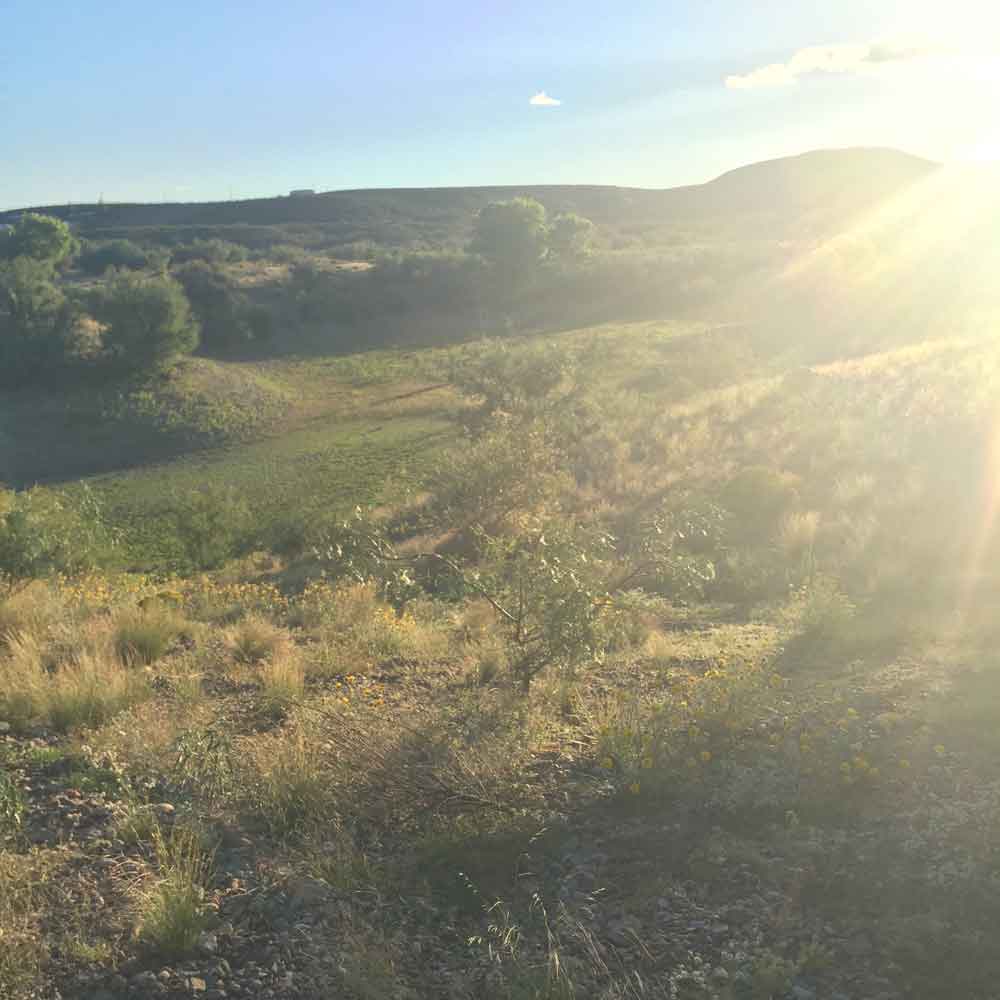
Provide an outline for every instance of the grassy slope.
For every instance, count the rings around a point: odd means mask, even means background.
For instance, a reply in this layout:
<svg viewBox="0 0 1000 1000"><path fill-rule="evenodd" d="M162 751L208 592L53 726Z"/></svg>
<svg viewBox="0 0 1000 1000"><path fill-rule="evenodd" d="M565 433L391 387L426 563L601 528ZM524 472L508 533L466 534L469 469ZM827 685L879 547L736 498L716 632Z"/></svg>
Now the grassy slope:
<svg viewBox="0 0 1000 1000"><path fill-rule="evenodd" d="M582 668L571 687L552 678L525 705L509 701L502 686L471 680L484 649L463 639L484 624L423 606L416 621L386 613L357 625L357 594L330 599L328 625L304 629L294 607L214 582L219 608L259 606L289 633L282 638L306 666L307 703L342 715L292 714L277 726L269 716L267 666L239 664L225 646L222 610L206 614L207 599L189 593L184 609L195 620L193 652L181 643L156 668L162 688L154 700L85 737L138 772L160 774L170 797L243 846L220 854L238 878L213 890L223 916L242 930L219 935L237 981L273 976L246 963L279 936L290 911L312 920L309 932L279 953L275 966L293 971L300 996L443 996L442 969L458 997L560 996L530 978L546 967L545 936L531 892L550 905L568 974L624 997L635 973L657 997L693 953L731 978L689 988L694 998L783 996L793 977L802 995L916 997L973 996L989 953L975 938L985 925L953 867L967 848L976 865L997 835L987 794L996 761L996 664L992 590L970 591L960 617L940 612L915 631L900 631L885 607L834 634L803 642L793 620L711 606L659 609L640 645ZM917 476L943 468L962 486L963 466L916 432L943 422L977 427L992 408L1000 355L995 342L956 336L802 370L798 355L777 356L748 329L664 322L608 326L539 338L581 359L621 433L638 450L620 489L633 498L679 485L707 490L744 465L771 461L802 476L800 500L835 520L837 491L872 477L872 493L892 500L899 463ZM455 401L440 391L416 392L425 354L392 354L267 365L259 372L296 395L296 416L254 442L92 481L145 546L158 544L148 513L170 489L226 482L270 512L308 496L338 505L376 498L387 475L414 474L449 434ZM763 771L726 784L726 743L695 743L676 760L604 767L604 748L626 759L635 727L680 709L672 693L684 683L705 705L689 719L713 733L731 721ZM436 816L426 829L398 831L396 818L424 805L411 775L428 773L430 756L409 764L405 734L440 725L461 777L473 773L510 811ZM226 788L223 808L200 800L202 776L187 790L177 785L172 739L220 724L237 739L232 763L250 784ZM102 943L110 958L77 952L68 964L103 983L132 950L116 922L130 919L113 886L95 884L113 904L97 926L73 932ZM327 768L344 775L345 733L364 741L348 749L372 822L386 827L365 858L330 818L355 805ZM505 909L481 913L498 897L525 931L520 958L505 952L500 965L468 948L466 938L503 925ZM843 786L838 769L863 755L881 769ZM793 772L804 794L770 806L765 796ZM767 682L757 694L727 680L758 664ZM283 822L315 839L292 847L267 826ZM854 497L849 514L861 524L885 514ZM113 832L115 849L140 864L144 848ZM33 789L44 768L11 752ZM41 823L47 805L32 791L28 824ZM86 872L103 848L73 847ZM914 544L907 525L889 523L890 538ZM646 787L681 783L664 804ZM151 969L164 968L182 993L177 965L146 960ZM584 963L596 951L612 971L588 972ZM685 733L684 716L669 716L668 732ZM81 782L52 768L56 788ZM252 947L239 936L248 925L257 936ZM908 588L918 600L932 579Z"/></svg>

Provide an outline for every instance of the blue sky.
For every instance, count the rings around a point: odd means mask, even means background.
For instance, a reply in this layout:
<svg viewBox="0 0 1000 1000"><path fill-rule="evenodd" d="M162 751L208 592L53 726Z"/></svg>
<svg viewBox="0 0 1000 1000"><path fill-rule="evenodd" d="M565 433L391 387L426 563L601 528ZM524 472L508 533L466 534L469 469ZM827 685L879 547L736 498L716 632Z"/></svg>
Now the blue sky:
<svg viewBox="0 0 1000 1000"><path fill-rule="evenodd" d="M956 53L976 49L975 66L992 65L995 53L975 48L977 38L1000 36L1000 18L985 0L805 3L708 0L617 5L587 0L570 3L350 2L290 0L282 4L195 0L149 5L101 0L0 0L0 207L96 200L200 200L280 194L294 187L334 188L476 184L603 183L657 187L700 181L743 163L823 146L893 145L938 158L960 156L968 149L993 150L993 134L980 135L1000 93L991 70L968 72L970 61ZM559 102L530 104L540 92Z"/></svg>

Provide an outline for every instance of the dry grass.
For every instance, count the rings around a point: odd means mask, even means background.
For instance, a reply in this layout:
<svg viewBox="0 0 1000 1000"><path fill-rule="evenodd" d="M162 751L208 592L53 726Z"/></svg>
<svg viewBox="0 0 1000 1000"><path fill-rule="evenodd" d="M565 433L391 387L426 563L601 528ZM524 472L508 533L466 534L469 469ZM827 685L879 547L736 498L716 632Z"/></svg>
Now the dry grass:
<svg viewBox="0 0 1000 1000"><path fill-rule="evenodd" d="M39 925L39 918L43 910L44 884L49 874L48 870L50 866L42 856L36 853L24 855L0 851L0 996L12 998L31 995L31 989L36 984L47 953Z"/></svg>
<svg viewBox="0 0 1000 1000"><path fill-rule="evenodd" d="M142 948L164 960L176 960L191 953L208 922L205 892L212 872L211 854L205 848L201 831L179 824L166 834L158 827L153 827L154 865L132 888L138 911L137 936Z"/></svg>
<svg viewBox="0 0 1000 1000"><path fill-rule="evenodd" d="M261 687L260 699L264 710L269 714L277 716L284 715L291 707L302 699L305 688L305 673L301 658L294 647L286 646L271 656L260 668L259 676Z"/></svg>
<svg viewBox="0 0 1000 1000"><path fill-rule="evenodd" d="M223 643L230 656L239 664L258 664L270 659L273 660L286 653L290 645L290 638L287 633L260 615L251 614L223 631Z"/></svg>
<svg viewBox="0 0 1000 1000"><path fill-rule="evenodd" d="M155 604L144 610L126 611L116 618L114 641L116 650L123 663L133 665L149 665L162 658L176 640L188 627L186 620L176 611Z"/></svg>
<svg viewBox="0 0 1000 1000"><path fill-rule="evenodd" d="M145 676L126 669L116 658L97 651L83 650L73 659L50 670L44 665L41 645L31 635L21 635L10 640L7 655L0 662L0 716L19 729L37 721L64 732L74 728L99 726L124 709L150 697L150 688Z"/></svg>
<svg viewBox="0 0 1000 1000"><path fill-rule="evenodd" d="M9 639L28 632L41 638L49 627L67 617L67 610L58 590L38 581L13 594L5 600L0 601L0 652Z"/></svg>

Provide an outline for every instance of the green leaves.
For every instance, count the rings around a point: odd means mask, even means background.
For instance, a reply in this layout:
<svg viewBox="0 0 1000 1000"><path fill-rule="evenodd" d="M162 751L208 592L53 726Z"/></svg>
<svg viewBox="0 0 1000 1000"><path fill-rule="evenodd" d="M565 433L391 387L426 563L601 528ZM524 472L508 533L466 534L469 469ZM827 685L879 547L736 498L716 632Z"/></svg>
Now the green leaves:
<svg viewBox="0 0 1000 1000"><path fill-rule="evenodd" d="M54 265L59 263L75 251L78 245L68 225L60 219L35 213L25 213L18 221L5 243L3 250L8 258L28 258L36 261Z"/></svg>
<svg viewBox="0 0 1000 1000"><path fill-rule="evenodd" d="M73 574L90 570L108 559L118 537L105 524L101 507L96 497L84 486L78 498L73 500L53 490L37 488L19 493L0 493L0 579L15 584L59 573Z"/></svg>
<svg viewBox="0 0 1000 1000"><path fill-rule="evenodd" d="M117 275L94 297L94 314L107 328L104 334L104 345L113 363L125 371L153 372L168 367L179 357L195 350L199 342L199 329L182 288L175 280L165 277L144 277L126 271Z"/></svg>

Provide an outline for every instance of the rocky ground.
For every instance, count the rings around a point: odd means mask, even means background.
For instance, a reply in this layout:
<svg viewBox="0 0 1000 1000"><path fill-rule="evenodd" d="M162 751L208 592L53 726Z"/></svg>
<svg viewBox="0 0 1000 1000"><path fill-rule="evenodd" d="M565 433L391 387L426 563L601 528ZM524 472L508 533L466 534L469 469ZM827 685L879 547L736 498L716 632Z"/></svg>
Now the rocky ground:
<svg viewBox="0 0 1000 1000"><path fill-rule="evenodd" d="M510 968L536 971L552 959L545 941L554 942L566 975L622 991L606 996L790 998L794 1000L901 1000L875 928L865 921L832 923L803 894L801 860L788 858L762 834L752 845L691 815L639 816L606 806L538 838L520 857L514 878L480 863L484 880L507 885L506 901L500 909L463 874L453 873L457 896L364 889L347 891L300 871L293 857L282 857L281 846L233 828L220 829L207 904L213 916L191 956L168 964L138 951L130 935L129 873L142 865L147 848L123 833L121 793L113 772L64 750L54 736L38 729L25 737L0 736L6 767L25 795L20 848L47 857L67 916L109 947L98 962L77 951L52 964L50 984L37 1000L120 1000L152 997L255 998L396 997L467 997L504 994ZM368 973L359 965L355 942L361 929L385 941L385 953ZM179 813L170 801L153 801L152 813L167 830ZM515 926L522 939L516 956L503 935ZM57 934L60 908L45 915L47 933ZM387 964L393 967L392 982L379 985ZM528 934L541 921L549 937ZM794 964L778 956L801 955Z"/></svg>

